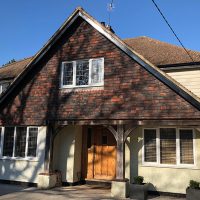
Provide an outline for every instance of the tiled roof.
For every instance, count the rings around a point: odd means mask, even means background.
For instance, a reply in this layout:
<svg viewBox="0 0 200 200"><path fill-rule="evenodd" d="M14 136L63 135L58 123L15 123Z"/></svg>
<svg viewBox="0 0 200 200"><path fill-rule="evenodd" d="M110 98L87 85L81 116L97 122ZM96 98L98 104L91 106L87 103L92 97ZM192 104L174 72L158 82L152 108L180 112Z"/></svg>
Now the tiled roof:
<svg viewBox="0 0 200 200"><path fill-rule="evenodd" d="M134 50L156 66L160 66L174 64L187 63L191 63L192 61L186 53L183 48L157 40L145 36L133 38L127 39L122 40ZM16 77L24 68L27 64L31 61L32 57L30 57L7 65L0 68L0 80L5 79L12 79ZM195 62L200 62L200 52L192 51L193 50L188 50L190 54Z"/></svg>
<svg viewBox="0 0 200 200"><path fill-rule="evenodd" d="M32 58L31 56L30 58L26 58L22 60L18 61L15 62L4 66L0 67L0 77L1 81L3 79L12 79L16 77L24 68L30 61Z"/></svg>
<svg viewBox="0 0 200 200"><path fill-rule="evenodd" d="M157 40L144 36L140 37L132 38L128 39L124 39L124 42L127 44L134 50L156 66L165 65L177 64L184 63L190 63L192 62L191 58L190 58L182 47L177 46L164 42ZM200 52L192 51L193 50L188 50L191 56L195 62L200 62Z"/></svg>

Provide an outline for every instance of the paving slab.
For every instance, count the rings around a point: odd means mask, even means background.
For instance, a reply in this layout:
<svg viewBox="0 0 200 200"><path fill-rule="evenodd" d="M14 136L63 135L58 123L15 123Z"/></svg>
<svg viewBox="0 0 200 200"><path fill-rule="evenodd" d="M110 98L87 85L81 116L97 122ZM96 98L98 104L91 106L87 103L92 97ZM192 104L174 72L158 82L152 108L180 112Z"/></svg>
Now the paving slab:
<svg viewBox="0 0 200 200"><path fill-rule="evenodd" d="M55 200L53 199L60 200L64 200L68 199L77 200L100 200L100 199L104 200L113 199L110 195L110 189L105 187L86 185L77 186L61 187L56 188L48 190L40 190L36 188L32 187L26 187L11 185L4 184L0 184L0 200ZM151 196L149 199L156 200L186 200L183 198L179 198L162 196L156 197Z"/></svg>

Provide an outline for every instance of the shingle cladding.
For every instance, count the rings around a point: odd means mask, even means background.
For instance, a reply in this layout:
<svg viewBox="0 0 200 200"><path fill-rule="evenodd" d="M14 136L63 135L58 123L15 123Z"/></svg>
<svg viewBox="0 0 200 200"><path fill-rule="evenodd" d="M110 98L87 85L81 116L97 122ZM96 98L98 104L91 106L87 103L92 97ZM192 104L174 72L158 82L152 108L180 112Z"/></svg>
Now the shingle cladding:
<svg viewBox="0 0 200 200"><path fill-rule="evenodd" d="M96 119L138 119L191 119L200 118L200 112L181 97L156 78L123 52L86 22L79 17L73 25L60 39L49 53L36 65L32 69L26 77L21 85L15 89L10 100L2 106L0 116L1 124L12 125L40 125L45 124L47 120L60 119L69 120ZM104 57L105 61L105 68L104 87L71 89L60 89L60 80L61 62L66 61L91 58L97 58Z"/></svg>

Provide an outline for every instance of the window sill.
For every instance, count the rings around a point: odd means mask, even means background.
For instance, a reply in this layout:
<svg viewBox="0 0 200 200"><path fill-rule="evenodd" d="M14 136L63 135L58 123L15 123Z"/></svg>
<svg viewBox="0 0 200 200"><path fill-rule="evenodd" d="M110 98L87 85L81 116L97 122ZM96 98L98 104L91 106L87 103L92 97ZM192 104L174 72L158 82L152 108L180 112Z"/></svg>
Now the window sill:
<svg viewBox="0 0 200 200"><path fill-rule="evenodd" d="M1 157L0 160L9 160L13 161L11 160L16 161L27 161L38 162L38 158L36 157L28 157L24 158L20 157Z"/></svg>
<svg viewBox="0 0 200 200"><path fill-rule="evenodd" d="M73 86L61 86L60 89L75 89L88 88L102 87L105 85L103 84L98 84L94 85L87 85Z"/></svg>
<svg viewBox="0 0 200 200"><path fill-rule="evenodd" d="M161 168L165 168L180 169L188 169L199 170L200 168L199 168L195 165L183 165L185 164L181 165L171 165L161 164L157 164L143 163L143 164L139 166L141 167L148 167Z"/></svg>
<svg viewBox="0 0 200 200"><path fill-rule="evenodd" d="M61 87L60 90L60 92L63 93L68 92L66 93L71 92L80 92L84 91L82 92L89 91L94 91L98 90L96 91L103 90L104 90L104 85L100 85L102 86L92 86L78 87L63 87L65 88Z"/></svg>

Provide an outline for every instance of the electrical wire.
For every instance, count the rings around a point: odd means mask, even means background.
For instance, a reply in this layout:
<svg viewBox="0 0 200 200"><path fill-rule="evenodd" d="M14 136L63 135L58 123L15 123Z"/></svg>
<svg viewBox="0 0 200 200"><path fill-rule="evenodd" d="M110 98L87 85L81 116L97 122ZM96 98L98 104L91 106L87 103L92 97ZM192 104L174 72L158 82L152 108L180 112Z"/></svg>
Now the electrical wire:
<svg viewBox="0 0 200 200"><path fill-rule="evenodd" d="M193 62L195 63L194 59L192 57L189 52L185 47L181 41L178 36L175 32L171 25L170 25L168 21L158 6L154 0L151 0L156 8L157 8L158 11L168 26L178 41L189 57L192 61Z"/></svg>

